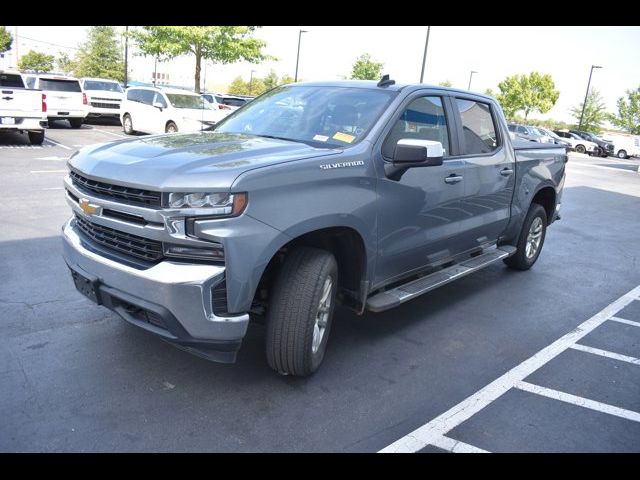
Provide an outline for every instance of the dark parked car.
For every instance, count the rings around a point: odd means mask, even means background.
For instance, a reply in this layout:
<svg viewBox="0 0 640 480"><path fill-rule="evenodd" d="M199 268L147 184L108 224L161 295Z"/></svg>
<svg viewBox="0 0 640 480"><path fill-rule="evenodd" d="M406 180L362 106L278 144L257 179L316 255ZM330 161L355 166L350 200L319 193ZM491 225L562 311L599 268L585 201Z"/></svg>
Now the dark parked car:
<svg viewBox="0 0 640 480"><path fill-rule="evenodd" d="M600 138L589 132L578 130L569 130L570 132L575 134L586 140L596 143L600 149L599 155L603 157L606 157L610 155L614 155L614 144L603 140Z"/></svg>

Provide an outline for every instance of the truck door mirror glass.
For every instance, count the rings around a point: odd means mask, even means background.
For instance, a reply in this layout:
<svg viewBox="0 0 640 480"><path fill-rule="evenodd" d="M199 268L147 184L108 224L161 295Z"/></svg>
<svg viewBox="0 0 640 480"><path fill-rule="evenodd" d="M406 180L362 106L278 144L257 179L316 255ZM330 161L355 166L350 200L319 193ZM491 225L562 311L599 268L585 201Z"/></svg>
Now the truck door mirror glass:
<svg viewBox="0 0 640 480"><path fill-rule="evenodd" d="M437 141L417 139L399 139L395 148L393 159L393 164L399 164L404 167L438 166L443 164L444 149L441 142Z"/></svg>

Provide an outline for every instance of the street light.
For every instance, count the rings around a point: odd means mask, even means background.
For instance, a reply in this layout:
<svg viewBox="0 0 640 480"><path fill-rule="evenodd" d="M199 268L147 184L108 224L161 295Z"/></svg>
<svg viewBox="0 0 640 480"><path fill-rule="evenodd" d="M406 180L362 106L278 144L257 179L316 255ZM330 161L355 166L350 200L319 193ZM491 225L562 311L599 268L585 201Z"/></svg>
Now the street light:
<svg viewBox="0 0 640 480"><path fill-rule="evenodd" d="M249 95L252 95L252 81L253 73L257 71L255 70L251 70L250 73L249 91Z"/></svg>
<svg viewBox="0 0 640 480"><path fill-rule="evenodd" d="M476 71L471 71L470 74L468 88L469 91L471 87L471 85L472 77L474 73L480 73Z"/></svg>
<svg viewBox="0 0 640 480"><path fill-rule="evenodd" d="M582 125L584 113L589 92L590 84L592 76L593 68L598 69L603 68L602 66L592 65L591 68L586 92L580 119L578 130L580 130Z"/></svg>
<svg viewBox="0 0 640 480"><path fill-rule="evenodd" d="M428 26L425 45L423 56L422 71L421 69L420 83L423 83L424 73L426 62L427 53L429 38L430 30L430 26Z"/></svg>
<svg viewBox="0 0 640 480"><path fill-rule="evenodd" d="M297 82L298 72L299 59L300 49L301 37L302 33L308 33L308 31L303 30L299 30L299 37L297 53L296 66L294 82Z"/></svg>

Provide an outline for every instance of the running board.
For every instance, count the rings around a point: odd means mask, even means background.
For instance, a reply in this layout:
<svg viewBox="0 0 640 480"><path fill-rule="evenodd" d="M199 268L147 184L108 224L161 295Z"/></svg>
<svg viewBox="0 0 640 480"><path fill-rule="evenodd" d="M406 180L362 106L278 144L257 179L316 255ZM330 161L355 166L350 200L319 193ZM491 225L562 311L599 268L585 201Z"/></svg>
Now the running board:
<svg viewBox="0 0 640 480"><path fill-rule="evenodd" d="M459 263L391 289L377 294L368 299L366 305L367 310L375 312L383 311L397 306L416 297L490 265L514 254L517 248L513 246L505 245L490 250L477 256L470 258Z"/></svg>

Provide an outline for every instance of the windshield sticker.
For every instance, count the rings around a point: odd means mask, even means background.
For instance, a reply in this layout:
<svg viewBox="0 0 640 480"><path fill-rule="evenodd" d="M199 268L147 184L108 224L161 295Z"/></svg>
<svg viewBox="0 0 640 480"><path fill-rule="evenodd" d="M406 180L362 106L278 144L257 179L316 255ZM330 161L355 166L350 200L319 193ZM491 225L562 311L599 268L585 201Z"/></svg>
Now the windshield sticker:
<svg viewBox="0 0 640 480"><path fill-rule="evenodd" d="M355 138L354 136L344 133L340 132L336 132L332 138L346 143L352 143Z"/></svg>
<svg viewBox="0 0 640 480"><path fill-rule="evenodd" d="M323 142L325 142L330 138L327 136L317 134L313 137L313 140Z"/></svg>

